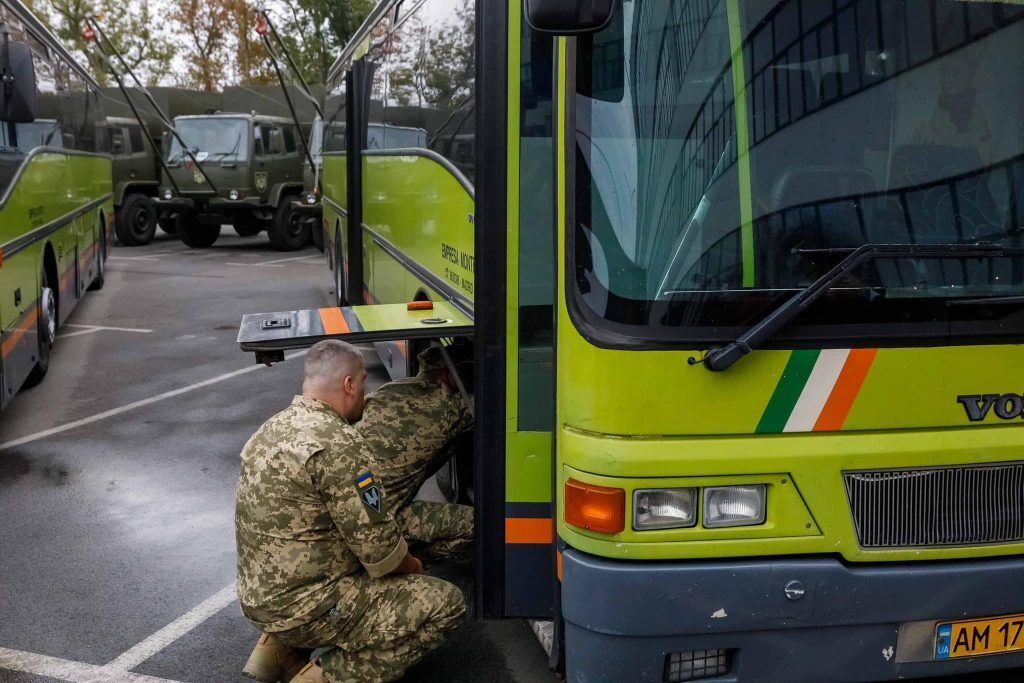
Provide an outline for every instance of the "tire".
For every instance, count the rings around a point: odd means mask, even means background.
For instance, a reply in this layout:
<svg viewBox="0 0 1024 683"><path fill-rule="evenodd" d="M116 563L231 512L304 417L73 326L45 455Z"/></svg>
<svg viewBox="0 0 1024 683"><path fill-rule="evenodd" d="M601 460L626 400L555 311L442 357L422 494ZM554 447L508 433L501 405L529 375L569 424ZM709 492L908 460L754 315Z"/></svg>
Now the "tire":
<svg viewBox="0 0 1024 683"><path fill-rule="evenodd" d="M96 275L88 287L89 291L98 291L102 289L105 283L106 242L106 231L105 227L101 226L99 241L98 263Z"/></svg>
<svg viewBox="0 0 1024 683"><path fill-rule="evenodd" d="M283 195L279 200L279 204L275 211L273 221L268 229L268 235L273 248L280 251L295 251L305 246L309 238L309 223L303 219L302 215L292 210L291 203L295 197L290 195Z"/></svg>
<svg viewBox="0 0 1024 683"><path fill-rule="evenodd" d="M162 230L167 234L172 236L177 235L177 228L176 217L160 217L158 220L158 224L161 230Z"/></svg>
<svg viewBox="0 0 1024 683"><path fill-rule="evenodd" d="M333 269L336 305L340 307L347 305L347 299L345 295L345 288L342 253L340 227L336 229L334 252L334 262Z"/></svg>
<svg viewBox="0 0 1024 683"><path fill-rule="evenodd" d="M258 235L264 228L263 222L258 219L253 213L245 211L239 211L234 214L232 218L232 224L236 234L242 237L248 237Z"/></svg>
<svg viewBox="0 0 1024 683"><path fill-rule="evenodd" d="M194 214L183 212L177 215L177 235L184 244L192 248L209 248L215 243L219 236L221 226L203 224L196 221Z"/></svg>
<svg viewBox="0 0 1024 683"><path fill-rule="evenodd" d="M45 268L41 273L39 298L37 302L39 309L39 315L37 321L37 362L26 379L23 386L27 388L39 384L48 372L50 357L56 333L58 317L56 295L50 286L49 280Z"/></svg>
<svg viewBox="0 0 1024 683"><path fill-rule="evenodd" d="M158 213L156 207L151 199L144 195L134 193L128 195L122 202L115 219L115 231L120 243L126 246L139 246L147 244L152 241L157 227Z"/></svg>

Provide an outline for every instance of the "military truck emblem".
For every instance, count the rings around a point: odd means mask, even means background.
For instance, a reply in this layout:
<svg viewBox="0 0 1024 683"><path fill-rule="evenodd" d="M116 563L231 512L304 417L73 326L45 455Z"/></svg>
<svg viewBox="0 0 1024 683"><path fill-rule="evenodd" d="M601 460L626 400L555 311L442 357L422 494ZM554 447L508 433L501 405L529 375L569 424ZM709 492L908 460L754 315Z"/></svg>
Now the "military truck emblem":
<svg viewBox="0 0 1024 683"><path fill-rule="evenodd" d="M257 191L262 192L266 190L267 186L267 180L268 176L267 172L255 172L255 187Z"/></svg>
<svg viewBox="0 0 1024 683"><path fill-rule="evenodd" d="M204 182L204 177L201 171L197 165L193 170L193 178L194 182L201 184Z"/></svg>

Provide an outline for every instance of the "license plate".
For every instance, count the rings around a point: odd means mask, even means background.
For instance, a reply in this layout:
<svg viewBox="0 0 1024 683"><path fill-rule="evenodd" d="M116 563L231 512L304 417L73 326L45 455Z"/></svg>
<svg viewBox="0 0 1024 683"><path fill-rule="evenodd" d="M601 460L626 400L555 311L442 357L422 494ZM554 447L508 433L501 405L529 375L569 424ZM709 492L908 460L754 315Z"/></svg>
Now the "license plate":
<svg viewBox="0 0 1024 683"><path fill-rule="evenodd" d="M1024 614L941 623L936 626L935 651L935 659L940 660L996 654L1024 650Z"/></svg>

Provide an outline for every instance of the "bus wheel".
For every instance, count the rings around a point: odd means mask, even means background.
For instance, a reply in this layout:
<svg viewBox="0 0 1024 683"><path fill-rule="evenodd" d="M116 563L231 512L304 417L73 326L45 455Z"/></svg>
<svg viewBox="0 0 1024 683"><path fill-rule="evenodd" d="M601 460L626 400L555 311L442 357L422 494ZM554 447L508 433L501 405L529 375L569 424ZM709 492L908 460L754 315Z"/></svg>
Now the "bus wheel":
<svg viewBox="0 0 1024 683"><path fill-rule="evenodd" d="M336 236L334 244L334 265L333 269L335 293L336 305L340 307L347 305L345 293L344 269L341 251L341 239L340 228L336 230Z"/></svg>
<svg viewBox="0 0 1024 683"><path fill-rule="evenodd" d="M291 206L294 196L283 195L280 199L272 222L268 230L268 235L273 248L282 251L292 251L300 249L305 246L309 238L309 225L302 215L294 211Z"/></svg>
<svg viewBox="0 0 1024 683"><path fill-rule="evenodd" d="M175 217L160 217L158 220L158 225L165 233L173 236L177 234L177 226Z"/></svg>
<svg viewBox="0 0 1024 683"><path fill-rule="evenodd" d="M101 227L98 243L98 257L97 270L93 280L88 287L89 291L97 291L102 289L105 283L105 264L107 252L106 251L106 230Z"/></svg>
<svg viewBox="0 0 1024 683"><path fill-rule="evenodd" d="M37 304L39 313L37 321L37 361L24 383L25 387L35 386L44 378L48 371L50 356L57 329L57 306L54 292L50 285L45 268L41 275L41 286Z"/></svg>
<svg viewBox="0 0 1024 683"><path fill-rule="evenodd" d="M232 224L235 231L240 237L248 237L257 235L264 227L263 223L253 213L246 211L237 211L232 217Z"/></svg>
<svg viewBox="0 0 1024 683"><path fill-rule="evenodd" d="M116 215L115 226L115 232L120 242L126 246L139 246L147 244L153 239L157 226L158 214L155 206L150 198L140 194L130 194L125 199Z"/></svg>
<svg viewBox="0 0 1024 683"><path fill-rule="evenodd" d="M219 237L220 226L200 223L196 220L194 214L183 212L177 215L177 235L183 243L192 248L207 248L213 245Z"/></svg>

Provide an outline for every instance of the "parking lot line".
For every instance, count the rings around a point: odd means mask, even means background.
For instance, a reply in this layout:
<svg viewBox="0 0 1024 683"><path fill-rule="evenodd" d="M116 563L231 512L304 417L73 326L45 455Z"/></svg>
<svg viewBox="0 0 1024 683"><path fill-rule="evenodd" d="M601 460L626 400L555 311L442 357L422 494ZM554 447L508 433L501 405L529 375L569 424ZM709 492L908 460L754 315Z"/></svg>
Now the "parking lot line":
<svg viewBox="0 0 1024 683"><path fill-rule="evenodd" d="M0 443L0 452L11 448L58 434L139 408L228 380L263 368L264 366L256 364L217 376L189 385L134 402L31 434ZM303 350L289 355L285 359L292 359L305 355L308 350Z"/></svg>
<svg viewBox="0 0 1024 683"><path fill-rule="evenodd" d="M236 597L235 582L232 583L177 619L139 643L110 662L103 668L130 671L180 638L234 601Z"/></svg>
<svg viewBox="0 0 1024 683"><path fill-rule="evenodd" d="M32 653L19 651L0 647L0 670L16 671L78 683L178 683L172 680L128 672L124 670L113 669L108 666L100 666Z"/></svg>
<svg viewBox="0 0 1024 683"><path fill-rule="evenodd" d="M224 265L233 266L240 266L263 267L275 267L279 268L286 267L282 264L270 262L262 262L264 263L256 262L252 263L232 262L224 262Z"/></svg>
<svg viewBox="0 0 1024 683"><path fill-rule="evenodd" d="M152 329L136 328L97 325L79 324L65 323L62 327L84 328L82 329L117 331L135 333L150 333L154 331Z"/></svg>

